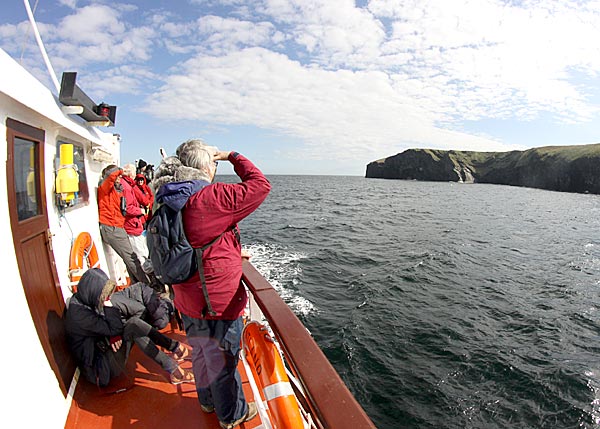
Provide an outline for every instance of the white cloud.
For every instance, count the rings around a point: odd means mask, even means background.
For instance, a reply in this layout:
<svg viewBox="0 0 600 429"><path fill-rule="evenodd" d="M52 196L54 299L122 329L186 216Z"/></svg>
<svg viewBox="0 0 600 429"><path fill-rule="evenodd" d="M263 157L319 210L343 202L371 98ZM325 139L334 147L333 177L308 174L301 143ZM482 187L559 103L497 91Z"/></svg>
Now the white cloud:
<svg viewBox="0 0 600 429"><path fill-rule="evenodd" d="M125 65L103 71L101 80L94 75L85 75L81 76L81 85L92 98L107 98L112 95L119 94L143 94L143 90L149 85L149 83L156 79L156 75L146 67L129 65Z"/></svg>
<svg viewBox="0 0 600 429"><path fill-rule="evenodd" d="M374 59L378 54L379 46L383 39L384 33L382 24L374 19L367 10L355 7L353 0L320 1L310 0L294 0L290 1L272 0L266 0L258 8L261 12L270 16L275 23L284 25L292 38L312 56L311 61L319 63L327 67L346 65L364 64Z"/></svg>
<svg viewBox="0 0 600 429"><path fill-rule="evenodd" d="M242 21L235 19L229 19L211 15L200 18L197 23L199 34L202 38L201 45L202 50L209 50L215 52L226 52L235 48L247 46L262 46L267 44L271 40L271 36L276 32L274 27L271 23L265 22L260 22L256 23L248 21Z"/></svg>
<svg viewBox="0 0 600 429"><path fill-rule="evenodd" d="M117 8L96 4L78 8L55 24L37 21L37 25L55 72L79 70L85 67L105 69L113 64L123 64L125 68L130 64L147 61L151 58L153 44L157 34L150 26L133 27L123 20L123 13L134 11L130 5L121 5ZM3 48L16 52L22 45L28 55L24 62L30 69L35 70L41 81L47 81L47 72L38 75L40 55L28 22L23 22L17 25L0 25L0 33L3 37ZM104 78L116 75L105 70L102 74ZM123 88L117 80L114 84L118 93ZM140 89L140 85L132 85L132 92ZM105 81L107 85L111 82Z"/></svg>
<svg viewBox="0 0 600 429"><path fill-rule="evenodd" d="M176 7L143 13L124 3L115 8L96 3L79 8L56 24L37 23L57 69L87 67L105 71L103 82L89 83L98 94L125 91L140 93L153 91L146 104L147 111L157 116L229 124L251 124L305 140L307 157L317 156L316 146L325 145L342 156L375 158L410 146L478 150L515 149L509 142L503 143L492 136L461 133L460 123L485 119L515 119L528 122L548 113L567 124L597 119L598 105L591 102L590 93L597 90L600 71L600 1L566 0L370 0L366 7L357 7L354 0L281 0L231 1L192 0L194 14L180 15ZM24 37L22 25L0 25L2 44L17 52ZM148 89L159 73L164 83L158 92ZM61 0L64 5L76 7L75 0ZM160 58L160 65L153 70L151 61Z"/></svg>
<svg viewBox="0 0 600 429"><path fill-rule="evenodd" d="M119 19L119 14L115 9L101 5L91 5L79 9L73 14L65 17L56 28L57 36L64 40L82 44L93 45L105 43L112 44L114 38L123 36L125 32L125 25Z"/></svg>
<svg viewBox="0 0 600 429"><path fill-rule="evenodd" d="M307 143L307 155L309 159L319 152L314 149L325 145L341 159L353 159L358 155L371 157L388 147L407 145L430 146L454 148L458 145L466 149L484 143L500 146L496 141L438 129L433 122L435 118L425 107L415 104L415 100L406 96L387 74L375 71L327 71L304 66L282 55L260 48L252 48L219 57L198 56L188 61L178 74L170 76L163 87L149 101L146 110L161 117L180 118L234 124L253 124L304 139Z"/></svg>
<svg viewBox="0 0 600 429"><path fill-rule="evenodd" d="M375 0L368 5L374 15L394 20L390 26L391 36L382 47L382 67L391 69L390 57L407 61L396 63L399 70L421 77L422 81L437 87L447 95L448 84L456 91L452 98L445 101L441 114L446 117L477 119L487 117L503 117L517 115L532 118L542 111L549 111L569 121L574 118L590 120L598 108L587 103L581 89L569 80L573 70L596 76L600 68L600 44L589 42L600 38L600 28L595 24L600 18L600 8L581 8L581 4L546 1L517 6L511 3L490 0L474 2L464 0L415 2L394 2ZM413 57L400 56L410 53ZM438 75L435 81L429 77Z"/></svg>
<svg viewBox="0 0 600 429"><path fill-rule="evenodd" d="M600 39L598 8L575 8L573 3L541 2L518 6L500 1L437 0L404 2L372 0L367 9L356 8L353 1L300 1L266 0L255 7L263 19L260 24L208 16L198 22L208 45L219 49L201 53L178 68L148 106L148 110L170 116L230 124L253 124L304 139L308 153L315 153L314 146L324 144L351 157L360 152L378 152L411 146L477 150L515 149L488 136L469 135L456 129L455 122L488 118L534 120L541 112L550 112L565 122L588 120L598 113L598 108L587 101L581 87L569 80L573 70L596 76L600 70L600 45L588 41ZM269 43L275 27L311 57L288 51L286 46ZM274 27L264 22L264 15L273 22Z"/></svg>
<svg viewBox="0 0 600 429"><path fill-rule="evenodd" d="M77 0L58 0L59 4L61 4L68 7L72 9L75 9L77 4Z"/></svg>

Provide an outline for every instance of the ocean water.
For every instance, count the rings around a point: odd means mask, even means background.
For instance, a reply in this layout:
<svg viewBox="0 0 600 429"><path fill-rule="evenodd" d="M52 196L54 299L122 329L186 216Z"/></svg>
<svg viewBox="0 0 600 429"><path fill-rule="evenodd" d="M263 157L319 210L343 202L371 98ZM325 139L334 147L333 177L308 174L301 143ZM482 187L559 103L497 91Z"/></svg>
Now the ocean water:
<svg viewBox="0 0 600 429"><path fill-rule="evenodd" d="M250 250L255 267L271 282L302 321L378 428L600 428L600 196L562 193L508 186L406 181L333 176L269 176L273 190L263 205L240 224L244 246Z"/></svg>

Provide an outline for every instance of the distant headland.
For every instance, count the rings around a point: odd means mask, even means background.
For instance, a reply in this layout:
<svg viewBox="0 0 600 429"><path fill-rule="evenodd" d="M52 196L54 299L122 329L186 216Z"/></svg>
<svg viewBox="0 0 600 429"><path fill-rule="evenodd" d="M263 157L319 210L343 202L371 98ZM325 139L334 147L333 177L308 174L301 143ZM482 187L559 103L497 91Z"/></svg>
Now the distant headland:
<svg viewBox="0 0 600 429"><path fill-rule="evenodd" d="M600 144L540 147L522 151L500 152L484 152L425 149L409 149L396 155L368 163L366 170L366 178L376 178L433 181L445 181L469 183L487 183L527 187L566 192L600 194Z"/></svg>

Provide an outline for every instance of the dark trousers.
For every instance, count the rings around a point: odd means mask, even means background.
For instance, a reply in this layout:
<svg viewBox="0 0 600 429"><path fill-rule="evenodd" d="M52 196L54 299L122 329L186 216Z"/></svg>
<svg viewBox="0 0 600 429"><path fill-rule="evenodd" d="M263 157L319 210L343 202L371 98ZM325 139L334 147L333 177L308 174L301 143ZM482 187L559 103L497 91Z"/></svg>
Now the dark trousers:
<svg viewBox="0 0 600 429"><path fill-rule="evenodd" d="M130 350L132 341L148 356L160 365L167 372L172 373L178 366L177 362L171 357L159 349L156 344L170 351L174 351L180 344L176 341L166 336L158 331L145 321L137 317L132 317L125 323L123 337L124 341L128 344Z"/></svg>
<svg viewBox="0 0 600 429"><path fill-rule="evenodd" d="M189 344L193 347L192 352L192 362L199 402L206 406L214 406L218 418L221 422L230 423L240 418L247 413L248 408L243 392L241 378L237 368L240 350L240 343L243 324L241 317L233 321L197 319L181 314Z"/></svg>
<svg viewBox="0 0 600 429"><path fill-rule="evenodd" d="M150 284L150 281L143 270L139 259L135 252L134 252L125 229L117 227L100 224L100 232L103 241L113 248L116 253L121 257L124 262L131 280L131 284L138 282L142 282L146 284Z"/></svg>
<svg viewBox="0 0 600 429"><path fill-rule="evenodd" d="M110 346L106 345L107 350L103 352L98 351L94 363L94 367L82 367L82 373L87 380L100 386L106 386L112 378L116 377L125 371L127 361L132 347L135 342L145 354L150 357L162 367L162 368L171 374L178 366L177 362L171 357L158 348L157 344L166 349L172 351L176 350L180 343L168 337L158 331L146 322L138 317L132 317L124 324L123 341L122 345L118 351L114 352Z"/></svg>

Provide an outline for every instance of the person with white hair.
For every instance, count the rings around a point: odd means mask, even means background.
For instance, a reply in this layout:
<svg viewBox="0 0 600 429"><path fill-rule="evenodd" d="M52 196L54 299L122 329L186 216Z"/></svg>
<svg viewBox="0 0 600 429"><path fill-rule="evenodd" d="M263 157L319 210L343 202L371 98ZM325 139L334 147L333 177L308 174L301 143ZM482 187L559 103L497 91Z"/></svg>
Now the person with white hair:
<svg viewBox="0 0 600 429"><path fill-rule="evenodd" d="M143 208L135 192L137 185L135 181L136 172L136 168L133 164L129 163L123 166L122 183L126 200L126 210L124 227L129 239L131 246L143 268L149 254L145 236L143 235L146 212Z"/></svg>
<svg viewBox="0 0 600 429"><path fill-rule="evenodd" d="M164 158L156 170L153 182L156 204L167 204L177 210L181 209L185 234L192 247L199 248L215 240L203 253L202 259L204 283L198 272L183 283L172 285L175 296L174 303L181 315L189 344L192 348L192 362L199 402L202 410L207 413L215 412L223 429L231 429L257 415L256 405L245 400L240 375L237 370L243 324L242 317L248 298L242 279L242 250L237 223L255 211L266 198L271 188L270 183L259 169L248 159L236 152L219 150L198 139L192 139L183 143L177 148L176 155ZM219 161L230 161L241 183L213 183Z"/></svg>

